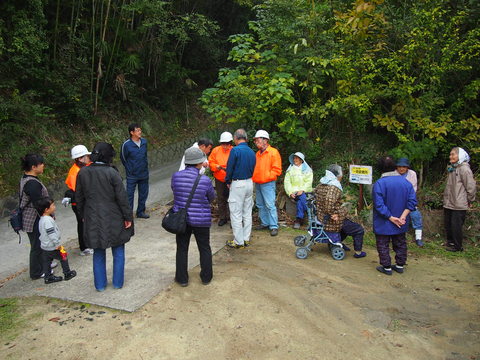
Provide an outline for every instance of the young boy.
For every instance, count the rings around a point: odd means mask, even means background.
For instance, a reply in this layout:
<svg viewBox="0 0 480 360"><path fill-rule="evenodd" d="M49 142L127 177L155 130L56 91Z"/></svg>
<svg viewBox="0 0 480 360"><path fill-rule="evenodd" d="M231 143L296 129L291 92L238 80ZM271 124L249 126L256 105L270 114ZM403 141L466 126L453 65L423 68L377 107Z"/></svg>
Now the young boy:
<svg viewBox="0 0 480 360"><path fill-rule="evenodd" d="M67 258L66 257L66 252L63 259L61 252L60 253L61 243L60 232L52 216L56 209L54 201L50 197L45 197L40 199L35 203L35 207L39 215L41 215L39 223L40 240L41 244L43 273L45 274L44 280L45 284L49 284L63 280L62 276L55 276L50 270L50 266L53 259L60 260L64 275L65 280L69 280L75 277L77 273L73 270L70 270Z"/></svg>

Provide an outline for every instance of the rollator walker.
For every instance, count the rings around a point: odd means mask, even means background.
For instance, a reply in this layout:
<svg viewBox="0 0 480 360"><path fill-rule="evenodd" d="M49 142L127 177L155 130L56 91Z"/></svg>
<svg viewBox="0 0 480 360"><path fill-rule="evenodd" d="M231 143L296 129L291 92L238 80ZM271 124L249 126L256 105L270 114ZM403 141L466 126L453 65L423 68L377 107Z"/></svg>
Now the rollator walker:
<svg viewBox="0 0 480 360"><path fill-rule="evenodd" d="M331 255L334 260L343 260L345 256L345 250L341 242L333 242L325 231L323 223L328 222L329 215L325 216L322 223L317 217L317 212L315 202L315 197L313 193L306 193L307 199L308 228L307 231L308 235L299 235L294 238L294 244L298 247L296 250L296 257L300 259L306 259L314 244L319 243L328 244Z"/></svg>

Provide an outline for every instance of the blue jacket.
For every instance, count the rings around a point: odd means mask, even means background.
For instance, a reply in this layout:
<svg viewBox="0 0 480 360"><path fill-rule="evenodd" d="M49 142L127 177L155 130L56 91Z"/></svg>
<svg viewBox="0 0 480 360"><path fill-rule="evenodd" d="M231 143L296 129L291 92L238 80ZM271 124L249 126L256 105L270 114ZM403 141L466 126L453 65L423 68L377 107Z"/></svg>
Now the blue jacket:
<svg viewBox="0 0 480 360"><path fill-rule="evenodd" d="M187 224L196 227L211 227L211 211L210 204L215 197L215 192L211 181L207 176L202 175L196 189L190 205L187 211ZM174 204L173 208L176 213L180 208L184 208L199 172L197 168L193 166L187 166L184 170L174 173L171 180L171 186L174 196Z"/></svg>
<svg viewBox="0 0 480 360"><path fill-rule="evenodd" d="M389 220L389 216L400 217L404 210L407 209L414 211L417 204L416 195L412 184L402 176L390 176L381 178L374 184L372 194L374 206L373 213L373 225L374 233L380 235L395 235L407 232L408 230L409 219L407 219L406 224L399 228Z"/></svg>
<svg viewBox="0 0 480 360"><path fill-rule="evenodd" d="M226 177L225 176L226 183L230 184L232 180L243 180L250 179L253 174L256 162L255 152L250 148L246 142L243 142L231 149L227 164Z"/></svg>
<svg viewBox="0 0 480 360"><path fill-rule="evenodd" d="M126 171L126 175L127 179L147 179L149 175L147 153L147 142L145 138L140 138L140 147L134 142L130 139L126 140L122 145L120 149L120 158L124 166Z"/></svg>

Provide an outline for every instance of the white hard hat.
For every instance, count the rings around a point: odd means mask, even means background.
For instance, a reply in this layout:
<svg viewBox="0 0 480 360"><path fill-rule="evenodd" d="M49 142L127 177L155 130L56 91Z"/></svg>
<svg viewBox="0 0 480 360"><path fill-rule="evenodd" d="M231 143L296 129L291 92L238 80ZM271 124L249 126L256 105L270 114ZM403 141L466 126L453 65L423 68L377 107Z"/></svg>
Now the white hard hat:
<svg viewBox="0 0 480 360"><path fill-rule="evenodd" d="M268 132L264 130L258 130L255 135L254 138L254 139L257 138L263 138L270 139Z"/></svg>
<svg viewBox="0 0 480 360"><path fill-rule="evenodd" d="M223 132L220 137L219 143L227 143L232 141L233 139L233 137L231 133L229 132Z"/></svg>
<svg viewBox="0 0 480 360"><path fill-rule="evenodd" d="M88 149L83 145L75 145L71 150L71 155L72 159L76 159L82 157L86 155L90 155L92 153L88 151Z"/></svg>

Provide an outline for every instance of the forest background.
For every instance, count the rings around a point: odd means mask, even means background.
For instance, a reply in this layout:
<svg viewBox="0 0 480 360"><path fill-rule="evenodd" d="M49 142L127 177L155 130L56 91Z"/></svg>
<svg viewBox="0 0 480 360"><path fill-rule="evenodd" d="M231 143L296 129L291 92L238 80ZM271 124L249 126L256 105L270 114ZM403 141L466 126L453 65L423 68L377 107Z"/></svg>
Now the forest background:
<svg viewBox="0 0 480 360"><path fill-rule="evenodd" d="M448 153L452 146L461 146L470 153L477 178L480 155L480 2L473 0L386 1L344 0L284 0L266 1L244 0L31 0L27 1L3 0L0 6L0 196L15 193L20 173L18 158L29 151L45 154L47 164L44 179L47 183L64 178L70 163L69 148L81 142L90 148L98 141L109 141L117 148L127 136L126 126L131 122L140 121L152 149L210 128L243 126L252 131L261 128L271 132L273 144L280 149L285 161L291 152L302 150L319 177L327 163L336 162L345 167L352 163L374 165L380 155L408 156L423 183L421 196L424 206L441 208L441 193Z"/></svg>

